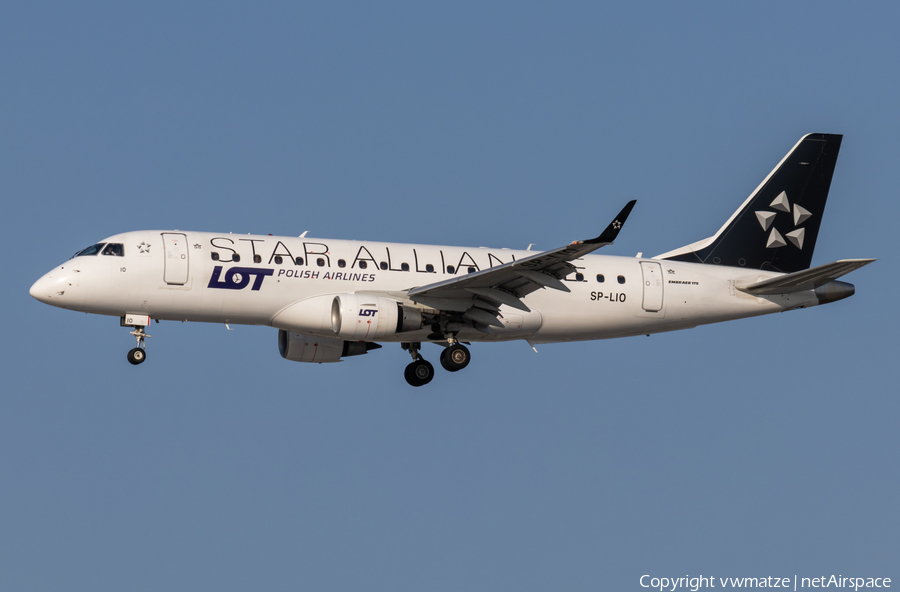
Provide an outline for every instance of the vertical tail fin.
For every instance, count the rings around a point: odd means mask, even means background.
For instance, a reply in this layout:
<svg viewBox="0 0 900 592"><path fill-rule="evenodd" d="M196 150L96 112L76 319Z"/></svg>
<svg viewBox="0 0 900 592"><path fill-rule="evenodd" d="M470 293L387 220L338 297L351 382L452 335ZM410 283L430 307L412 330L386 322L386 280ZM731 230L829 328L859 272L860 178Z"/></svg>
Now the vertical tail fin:
<svg viewBox="0 0 900 592"><path fill-rule="evenodd" d="M714 236L659 256L662 259L761 269L790 273L809 268L843 135L829 134L808 134L801 139Z"/></svg>

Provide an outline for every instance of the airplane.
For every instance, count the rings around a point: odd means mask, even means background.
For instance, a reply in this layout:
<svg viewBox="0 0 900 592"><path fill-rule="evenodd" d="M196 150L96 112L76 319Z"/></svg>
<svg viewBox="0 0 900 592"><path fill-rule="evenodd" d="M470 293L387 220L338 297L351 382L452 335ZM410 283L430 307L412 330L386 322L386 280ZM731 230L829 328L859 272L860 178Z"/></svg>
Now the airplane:
<svg viewBox="0 0 900 592"><path fill-rule="evenodd" d="M172 230L127 232L108 237L80 251L34 283L29 293L40 302L70 310L116 317L138 342L126 357L134 366L146 361L146 329L152 319L270 326L278 329L278 349L283 358L296 362L333 363L383 347L379 343L400 343L412 358L403 376L414 388L431 382L436 370L420 353L423 342L441 345L440 364L451 373L464 369L472 357L466 345L523 339L530 345L646 335L830 303L854 295L854 285L836 279L876 259L848 259L809 268L843 135L829 134L804 135L716 233L708 238L650 258L590 254L614 242L636 202L630 200L599 236L543 252L311 238L200 232Z"/></svg>

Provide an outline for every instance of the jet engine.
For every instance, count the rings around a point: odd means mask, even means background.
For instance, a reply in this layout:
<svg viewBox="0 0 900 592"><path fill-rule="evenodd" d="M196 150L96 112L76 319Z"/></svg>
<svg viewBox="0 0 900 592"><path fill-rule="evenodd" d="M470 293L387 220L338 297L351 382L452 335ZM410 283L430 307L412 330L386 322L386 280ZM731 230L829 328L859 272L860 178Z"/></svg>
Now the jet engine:
<svg viewBox="0 0 900 592"><path fill-rule="evenodd" d="M336 335L346 340L354 341L375 340L400 333L417 330L423 328L423 318L421 312L416 309L404 306L395 300L383 297L363 294L321 295L297 302L280 311L272 320L271 324L280 329L299 333L331 336Z"/></svg>
<svg viewBox="0 0 900 592"><path fill-rule="evenodd" d="M360 341L347 341L339 339L307 335L283 330L279 330L278 337L279 352L284 359L300 362L315 363L332 363L341 361L341 357L346 357L365 354L369 350L381 348L379 344Z"/></svg>
<svg viewBox="0 0 900 592"><path fill-rule="evenodd" d="M345 339L377 339L403 332L418 330L423 327L423 319L420 311L400 305L397 301L382 297L354 294L343 294L334 297L331 310L332 331Z"/></svg>

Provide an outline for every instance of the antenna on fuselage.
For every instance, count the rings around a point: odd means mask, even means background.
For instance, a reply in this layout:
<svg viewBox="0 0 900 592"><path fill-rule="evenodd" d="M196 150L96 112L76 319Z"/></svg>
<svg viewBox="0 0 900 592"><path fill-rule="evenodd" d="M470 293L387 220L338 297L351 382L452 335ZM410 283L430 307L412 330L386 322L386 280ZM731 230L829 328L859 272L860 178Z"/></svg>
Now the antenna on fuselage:
<svg viewBox="0 0 900 592"><path fill-rule="evenodd" d="M307 230L300 235L299 234L299 238L304 238L306 236L309 231Z"/></svg>

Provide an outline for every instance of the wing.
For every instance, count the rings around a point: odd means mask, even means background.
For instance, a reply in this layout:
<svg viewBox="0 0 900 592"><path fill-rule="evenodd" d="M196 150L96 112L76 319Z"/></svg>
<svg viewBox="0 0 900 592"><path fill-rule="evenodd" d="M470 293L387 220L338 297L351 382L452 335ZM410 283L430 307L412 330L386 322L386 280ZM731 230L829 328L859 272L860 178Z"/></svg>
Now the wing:
<svg viewBox="0 0 900 592"><path fill-rule="evenodd" d="M815 289L866 265L876 260L874 259L852 259L843 260L761 281L747 286L736 286L739 290L756 295L785 294Z"/></svg>
<svg viewBox="0 0 900 592"><path fill-rule="evenodd" d="M520 299L541 288L547 288L570 292L561 280L576 269L570 262L613 242L637 201L631 200L599 236L593 239L573 242L565 246L549 251L541 252L529 257L473 273L409 290L406 295L410 300L434 309L456 313L474 323L475 328L484 331L487 325L503 326L497 319L500 305L506 305L525 311L530 310Z"/></svg>

